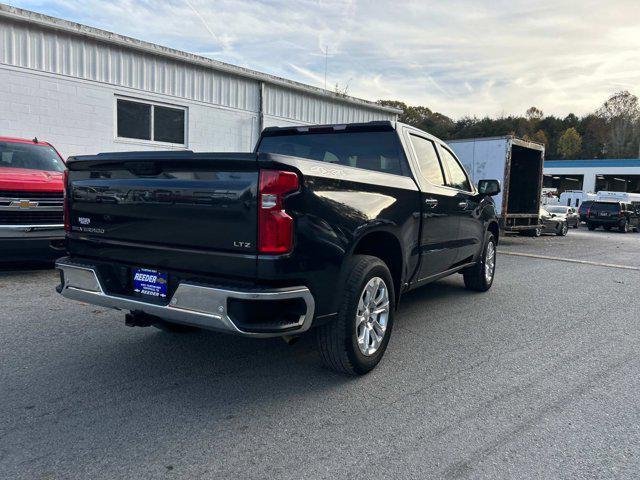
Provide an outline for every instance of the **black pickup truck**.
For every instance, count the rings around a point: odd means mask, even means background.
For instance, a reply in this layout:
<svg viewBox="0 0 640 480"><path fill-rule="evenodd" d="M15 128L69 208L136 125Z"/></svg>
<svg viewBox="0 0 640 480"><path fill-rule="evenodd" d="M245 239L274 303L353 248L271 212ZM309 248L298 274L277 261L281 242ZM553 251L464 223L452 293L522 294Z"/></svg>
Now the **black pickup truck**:
<svg viewBox="0 0 640 480"><path fill-rule="evenodd" d="M499 231L492 198L501 189L498 180L481 180L477 190L451 150L439 139L402 123L374 122L360 124L266 128L253 153L132 152L68 158L65 204L67 257L57 260L61 276L58 292L71 299L127 311L127 325L153 325L172 330L197 327L255 337L281 336L291 341L314 326L321 357L329 368L358 375L373 369L384 354L392 330L395 311L404 292L453 273L462 273L467 288L486 292L493 282Z"/></svg>

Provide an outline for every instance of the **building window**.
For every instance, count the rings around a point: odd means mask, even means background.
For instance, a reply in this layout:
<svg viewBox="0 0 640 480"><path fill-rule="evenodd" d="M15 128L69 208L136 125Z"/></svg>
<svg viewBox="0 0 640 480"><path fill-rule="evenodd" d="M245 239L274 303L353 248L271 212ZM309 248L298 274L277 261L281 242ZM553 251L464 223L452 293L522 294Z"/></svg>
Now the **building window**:
<svg viewBox="0 0 640 480"><path fill-rule="evenodd" d="M178 107L171 107L136 101L117 98L117 137L121 138L143 140L185 145L185 122L186 110Z"/></svg>

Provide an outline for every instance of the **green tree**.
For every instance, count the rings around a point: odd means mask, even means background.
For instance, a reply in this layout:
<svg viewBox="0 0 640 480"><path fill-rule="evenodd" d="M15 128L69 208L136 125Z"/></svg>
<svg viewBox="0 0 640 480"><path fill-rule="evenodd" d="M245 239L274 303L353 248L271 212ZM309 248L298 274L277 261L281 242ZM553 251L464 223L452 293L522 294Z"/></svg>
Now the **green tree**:
<svg viewBox="0 0 640 480"><path fill-rule="evenodd" d="M638 142L638 126L640 123L640 107L636 96L627 91L621 91L610 97L596 113L599 116L604 119L609 129L609 143L610 147L609 152L615 156L622 156L635 155Z"/></svg>
<svg viewBox="0 0 640 480"><path fill-rule="evenodd" d="M548 144L548 140L547 136L543 130L538 130L532 135L525 135L523 138L526 140L536 142L545 145L546 148Z"/></svg>
<svg viewBox="0 0 640 480"><path fill-rule="evenodd" d="M568 158L573 157L577 154L581 152L582 144L582 138L578 132L574 127L570 127L563 133L559 139L558 144L558 151L562 156L564 158Z"/></svg>

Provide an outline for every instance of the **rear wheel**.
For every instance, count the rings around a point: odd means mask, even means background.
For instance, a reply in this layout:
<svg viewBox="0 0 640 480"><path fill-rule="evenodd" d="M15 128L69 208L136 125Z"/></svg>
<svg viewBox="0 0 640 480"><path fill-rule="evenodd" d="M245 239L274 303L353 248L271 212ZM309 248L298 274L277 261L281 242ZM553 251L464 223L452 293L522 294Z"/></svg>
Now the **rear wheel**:
<svg viewBox="0 0 640 480"><path fill-rule="evenodd" d="M395 305L394 287L391 275L386 264L376 257L364 255L356 255L348 262L341 302L336 320L316 329L318 349L324 364L334 371L354 375L362 375L373 369L381 360L387 347L392 330Z"/></svg>
<svg viewBox="0 0 640 480"><path fill-rule="evenodd" d="M605 231L609 231L611 230L611 226L610 225L607 225L603 226L603 228Z"/></svg>
<svg viewBox="0 0 640 480"><path fill-rule="evenodd" d="M629 222L626 220L624 220L622 224L619 227L619 232L624 233L628 233L629 231Z"/></svg>
<svg viewBox="0 0 640 480"><path fill-rule="evenodd" d="M494 235L488 231L485 236L485 242L480 259L477 264L463 272L465 287L471 290L483 292L491 288L495 274L496 258L496 243Z"/></svg>
<svg viewBox="0 0 640 480"><path fill-rule="evenodd" d="M593 231L596 229L596 226L593 224L589 222L587 224L588 230Z"/></svg>

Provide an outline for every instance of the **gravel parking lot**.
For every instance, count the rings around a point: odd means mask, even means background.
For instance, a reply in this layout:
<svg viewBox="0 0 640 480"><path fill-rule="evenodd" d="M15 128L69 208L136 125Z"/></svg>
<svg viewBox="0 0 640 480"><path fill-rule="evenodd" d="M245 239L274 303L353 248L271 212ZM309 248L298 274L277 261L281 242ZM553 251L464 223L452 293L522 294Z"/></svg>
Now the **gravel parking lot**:
<svg viewBox="0 0 640 480"><path fill-rule="evenodd" d="M280 340L251 340L204 332L178 336L149 328L125 328L123 314L68 301L55 294L56 274L53 270L5 271L0 273L0 477L25 479L132 478L636 478L640 467L640 270L640 234L589 232L583 228L564 237L506 238L499 251L533 256L500 255L495 285L487 295L467 292L459 274L405 296L386 357L377 369L363 378L346 378L322 369L310 337L290 347ZM617 268L611 265L632 266L639 270ZM594 262L574 264L560 259Z"/></svg>

